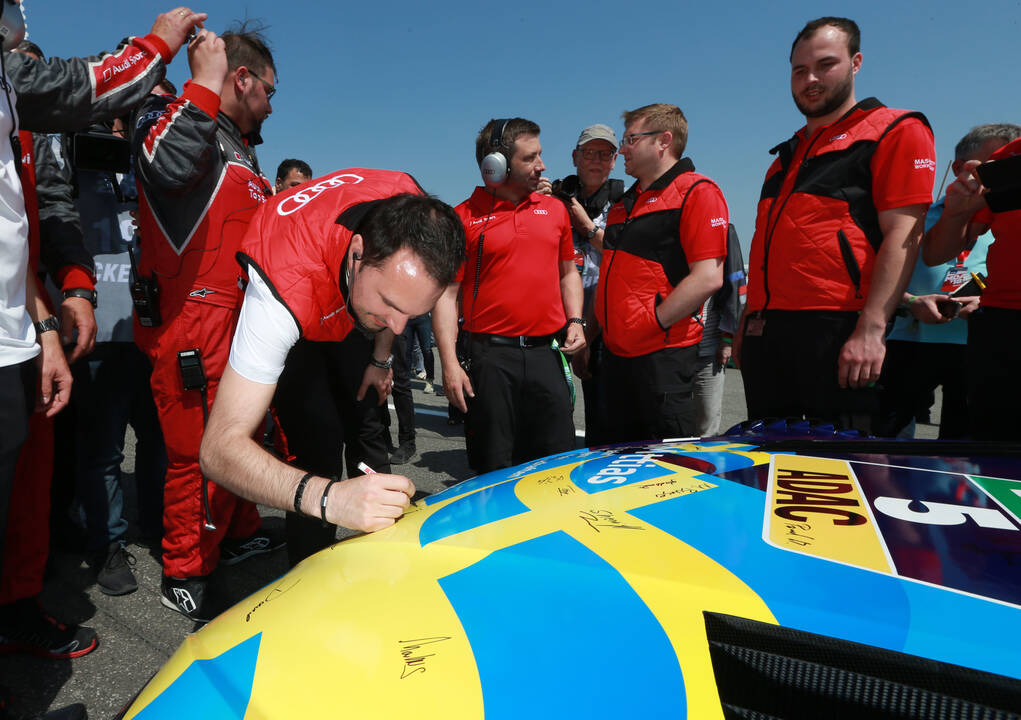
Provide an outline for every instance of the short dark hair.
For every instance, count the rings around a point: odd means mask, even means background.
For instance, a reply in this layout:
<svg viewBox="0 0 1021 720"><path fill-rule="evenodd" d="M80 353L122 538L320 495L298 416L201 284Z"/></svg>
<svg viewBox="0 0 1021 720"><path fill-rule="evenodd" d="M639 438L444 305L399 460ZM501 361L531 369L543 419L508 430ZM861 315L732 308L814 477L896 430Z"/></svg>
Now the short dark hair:
<svg viewBox="0 0 1021 720"><path fill-rule="evenodd" d="M522 135L540 135L540 126L532 121L518 117L508 119L502 134L499 147L493 148L491 142L493 132L500 122L504 122L500 119L491 119L480 131L476 139L476 159L480 167L484 157L495 150L500 152L507 158L508 164L513 157L515 141Z"/></svg>
<svg viewBox="0 0 1021 720"><path fill-rule="evenodd" d="M678 158L682 157L685 149L688 136L688 124L682 111L678 106L669 104L657 103L643 106L634 110L623 112L622 117L626 126L643 119L651 130L663 132L667 131L671 132L673 139L672 148Z"/></svg>
<svg viewBox="0 0 1021 720"><path fill-rule="evenodd" d="M176 96L178 92L174 83L165 77L154 85L154 89L161 89L166 94Z"/></svg>
<svg viewBox="0 0 1021 720"><path fill-rule="evenodd" d="M1002 139L1005 144L1011 142L1021 136L1021 126L1008 123L983 124L973 128L955 145L955 162L969 159L971 155L977 151L990 139Z"/></svg>
<svg viewBox="0 0 1021 720"><path fill-rule="evenodd" d="M849 53L852 57L860 51L860 29L854 21L847 18L830 16L826 16L808 22L796 36L792 44L789 59L793 59L793 53L797 45L801 40L811 38L820 29L827 26L832 26L844 32L847 37L847 45Z"/></svg>
<svg viewBox="0 0 1021 720"><path fill-rule="evenodd" d="M245 20L234 24L220 36L224 42L229 71L233 71L239 67L244 66L258 73L262 73L271 68L276 75L276 69L270 47L264 35L266 26L258 21Z"/></svg>
<svg viewBox="0 0 1021 720"><path fill-rule="evenodd" d="M386 198L376 203L358 224L357 231L363 238L362 263L377 267L401 248L406 247L416 253L423 261L427 272L442 286L451 285L465 256L465 234L462 222L449 205L431 196L406 193Z"/></svg>
<svg viewBox="0 0 1021 720"><path fill-rule="evenodd" d="M307 163L299 159L293 159L289 158L282 161L278 167L276 174L276 180L284 180L292 169L296 169L307 178L311 179L313 177L311 168Z"/></svg>
<svg viewBox="0 0 1021 720"><path fill-rule="evenodd" d="M41 48L35 43L29 40L22 40L15 49L18 51L25 53L31 53L35 55L40 59L45 59L45 56Z"/></svg>

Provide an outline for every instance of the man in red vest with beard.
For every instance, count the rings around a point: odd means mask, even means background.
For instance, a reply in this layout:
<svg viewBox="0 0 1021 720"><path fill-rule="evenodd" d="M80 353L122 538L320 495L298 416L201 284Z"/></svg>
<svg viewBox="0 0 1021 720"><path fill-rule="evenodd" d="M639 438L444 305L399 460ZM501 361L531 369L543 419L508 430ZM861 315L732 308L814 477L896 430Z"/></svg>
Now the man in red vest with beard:
<svg viewBox="0 0 1021 720"><path fill-rule="evenodd" d="M766 172L750 254L746 313L735 339L735 357L741 362L749 417L815 417L868 433L878 406L877 382L884 361L886 324L899 303L916 258L934 180L935 156L932 132L921 113L887 108L874 98L855 101L854 77L862 63L859 26L845 18L824 17L808 23L797 35L791 53L791 90L796 105L806 118L806 126L770 152L779 155Z"/></svg>

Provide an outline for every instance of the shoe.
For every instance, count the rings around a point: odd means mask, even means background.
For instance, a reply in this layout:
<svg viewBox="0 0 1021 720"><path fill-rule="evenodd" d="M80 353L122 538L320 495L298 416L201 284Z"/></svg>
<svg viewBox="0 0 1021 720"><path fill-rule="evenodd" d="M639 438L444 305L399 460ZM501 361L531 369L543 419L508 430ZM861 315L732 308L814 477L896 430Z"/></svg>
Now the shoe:
<svg viewBox="0 0 1021 720"><path fill-rule="evenodd" d="M435 392L434 385L430 381L426 380L424 386L423 391L428 394L431 394Z"/></svg>
<svg viewBox="0 0 1021 720"><path fill-rule="evenodd" d="M390 456L390 463L398 465L408 463L417 452L415 441L404 441Z"/></svg>
<svg viewBox="0 0 1021 720"><path fill-rule="evenodd" d="M226 604L215 598L209 587L209 576L202 576L186 578L179 578L163 575L161 585L161 604L165 607L178 612L196 622L207 623L226 609Z"/></svg>
<svg viewBox="0 0 1021 720"><path fill-rule="evenodd" d="M49 659L68 659L80 657L93 651L98 645L98 636L93 628L76 625L66 625L56 620L43 609L36 597L22 599L0 607L0 653L22 652Z"/></svg>
<svg viewBox="0 0 1021 720"><path fill-rule="evenodd" d="M415 377L418 379L422 380L426 380L428 378L424 369L423 369L416 372L415 373Z"/></svg>
<svg viewBox="0 0 1021 720"><path fill-rule="evenodd" d="M137 581L132 569L136 562L135 557L118 541L114 541L108 546L100 569L97 575L97 585L104 594L112 596L118 596L130 593L137 589Z"/></svg>
<svg viewBox="0 0 1021 720"><path fill-rule="evenodd" d="M228 566L236 564L252 556L272 552L285 546L286 541L282 531L278 529L264 527L250 537L237 539L225 538L221 541L220 548L221 553L220 563Z"/></svg>

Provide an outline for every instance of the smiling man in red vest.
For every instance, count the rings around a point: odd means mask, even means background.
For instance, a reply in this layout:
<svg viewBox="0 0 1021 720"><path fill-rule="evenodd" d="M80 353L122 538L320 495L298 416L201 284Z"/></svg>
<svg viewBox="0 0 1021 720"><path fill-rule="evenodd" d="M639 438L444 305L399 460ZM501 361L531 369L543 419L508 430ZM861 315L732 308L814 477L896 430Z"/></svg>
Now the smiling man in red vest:
<svg viewBox="0 0 1021 720"><path fill-rule="evenodd" d="M772 416L818 418L868 432L878 405L875 384L884 363L886 323L897 307L915 261L934 180L935 156L932 132L921 113L887 108L874 98L855 100L855 77L862 64L859 26L845 18L824 17L808 23L795 38L791 55L791 95L807 122L792 138L770 150L778 156L768 170L759 202L755 233L750 252L748 296L744 321L736 339L735 357L740 358L750 419Z"/></svg>

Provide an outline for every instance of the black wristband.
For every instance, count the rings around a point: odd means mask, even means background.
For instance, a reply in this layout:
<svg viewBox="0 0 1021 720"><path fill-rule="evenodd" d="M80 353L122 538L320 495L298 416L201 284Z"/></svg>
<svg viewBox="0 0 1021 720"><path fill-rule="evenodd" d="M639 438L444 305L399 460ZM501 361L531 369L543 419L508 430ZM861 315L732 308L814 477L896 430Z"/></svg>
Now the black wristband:
<svg viewBox="0 0 1021 720"><path fill-rule="evenodd" d="M376 360L374 356L370 354L370 364L375 367L381 369L387 370L391 369L393 361L393 356L394 355L390 354L386 361L380 361Z"/></svg>
<svg viewBox="0 0 1021 720"><path fill-rule="evenodd" d="M572 317L567 319L568 324L572 324L572 323L581 325L584 329L587 326L583 318L577 317Z"/></svg>
<svg viewBox="0 0 1021 720"><path fill-rule="evenodd" d="M92 304L93 308L98 308L98 295L96 290L90 290L83 288L72 288L63 291L63 297L65 300L72 297L87 299Z"/></svg>
<svg viewBox="0 0 1021 720"><path fill-rule="evenodd" d="M300 515L302 514L301 505L302 497L307 484L310 478L313 477L313 473L308 472L300 479L296 489L293 501L294 511Z"/></svg>
<svg viewBox="0 0 1021 720"><path fill-rule="evenodd" d="M326 518L326 513L330 488L340 480L337 476L332 476L325 487L321 497L320 503L321 519L325 527L329 525L329 524Z"/></svg>

